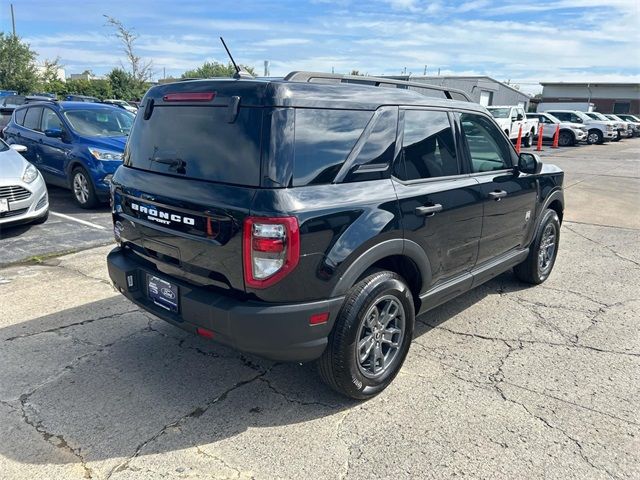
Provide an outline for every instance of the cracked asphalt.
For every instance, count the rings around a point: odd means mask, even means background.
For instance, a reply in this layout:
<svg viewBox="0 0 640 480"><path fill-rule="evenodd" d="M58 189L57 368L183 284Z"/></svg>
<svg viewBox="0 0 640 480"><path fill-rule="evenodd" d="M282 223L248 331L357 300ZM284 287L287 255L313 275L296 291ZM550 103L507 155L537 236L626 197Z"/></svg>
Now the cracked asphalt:
<svg viewBox="0 0 640 480"><path fill-rule="evenodd" d="M612 145L546 150L543 155L566 170L567 204L558 260L551 278L540 287L526 287L509 272L419 318L412 348L398 377L384 393L362 404L339 397L321 383L312 365L281 364L246 355L187 334L136 308L113 290L106 276L105 255L110 247L100 247L38 263L15 265L0 270L0 478L9 479L302 478L467 478L640 479L640 208L640 138Z"/></svg>

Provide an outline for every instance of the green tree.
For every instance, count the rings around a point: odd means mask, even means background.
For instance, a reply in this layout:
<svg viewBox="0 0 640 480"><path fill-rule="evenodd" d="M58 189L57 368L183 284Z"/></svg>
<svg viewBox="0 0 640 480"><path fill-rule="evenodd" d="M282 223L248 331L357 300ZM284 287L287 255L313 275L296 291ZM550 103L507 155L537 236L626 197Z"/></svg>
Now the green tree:
<svg viewBox="0 0 640 480"><path fill-rule="evenodd" d="M205 62L203 65L196 69L187 71L182 74L181 78L203 78L226 77L232 77L237 72L231 62L227 63L226 65L218 62ZM240 68L255 76L256 75L255 70L251 67L240 64Z"/></svg>
<svg viewBox="0 0 640 480"><path fill-rule="evenodd" d="M128 100L140 96L139 94L141 82L136 81L131 74L119 68L114 68L108 75L107 77L111 85L113 96L117 99L121 99Z"/></svg>
<svg viewBox="0 0 640 480"><path fill-rule="evenodd" d="M115 37L120 41L122 50L125 54L130 68L130 73L135 80L142 83L150 80L153 73L153 65L151 61L146 61L136 54L136 42L139 36L133 29L127 27L119 20L108 15L102 15L106 18L107 26L113 28Z"/></svg>
<svg viewBox="0 0 640 480"><path fill-rule="evenodd" d="M36 54L27 43L23 42L18 36L10 35L0 32L0 89L16 90L20 93L24 94L32 92L37 85L38 81L37 71L35 62Z"/></svg>
<svg viewBox="0 0 640 480"><path fill-rule="evenodd" d="M39 73L38 89L43 92L57 93L63 90L65 86L63 81L58 77L58 70L63 67L60 63L60 58L56 57L54 60L46 59L43 63Z"/></svg>

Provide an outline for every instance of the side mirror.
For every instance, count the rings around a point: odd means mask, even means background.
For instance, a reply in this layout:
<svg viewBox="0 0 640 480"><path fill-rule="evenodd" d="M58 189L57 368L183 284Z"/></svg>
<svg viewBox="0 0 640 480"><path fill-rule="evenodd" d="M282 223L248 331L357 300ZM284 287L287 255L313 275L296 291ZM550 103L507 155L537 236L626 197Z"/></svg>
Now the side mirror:
<svg viewBox="0 0 640 480"><path fill-rule="evenodd" d="M518 114L517 117L517 121L522 121L524 117L522 114Z"/></svg>
<svg viewBox="0 0 640 480"><path fill-rule="evenodd" d="M45 136L52 138L62 138L64 132L60 129L55 128L53 129L48 129L44 131Z"/></svg>
<svg viewBox="0 0 640 480"><path fill-rule="evenodd" d="M23 145L17 144L13 144L9 146L11 147L10 148L19 153L23 153L27 151L27 147Z"/></svg>
<svg viewBox="0 0 640 480"><path fill-rule="evenodd" d="M520 153L518 161L518 170L523 173L530 174L535 174L540 173L542 167L542 163L539 157L535 154L523 152L524 153Z"/></svg>
<svg viewBox="0 0 640 480"><path fill-rule="evenodd" d="M583 123L583 122L582 118L578 117L575 120L576 123Z"/></svg>

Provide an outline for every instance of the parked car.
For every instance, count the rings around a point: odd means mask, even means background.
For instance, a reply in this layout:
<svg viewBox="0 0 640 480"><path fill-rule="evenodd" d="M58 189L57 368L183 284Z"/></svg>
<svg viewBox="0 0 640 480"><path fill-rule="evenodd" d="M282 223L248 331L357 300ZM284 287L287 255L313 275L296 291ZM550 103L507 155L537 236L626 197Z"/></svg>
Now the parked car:
<svg viewBox="0 0 640 480"><path fill-rule="evenodd" d="M6 107L0 107L0 139L4 139L4 133L3 131L6 126L9 122L11 118L14 108Z"/></svg>
<svg viewBox="0 0 640 480"><path fill-rule="evenodd" d="M617 136L617 131L614 123L608 120L604 121L599 119L594 119L582 112L569 110L546 110L544 113L550 114L564 122L584 124L588 129L587 136L587 143L592 144L601 143L615 139Z"/></svg>
<svg viewBox="0 0 640 480"><path fill-rule="evenodd" d="M123 151L134 116L125 110L108 105L79 102L53 102L49 101L17 107L4 133L8 143L22 144L27 146L26 158L40 170L47 183L71 189L76 203L83 208L91 208L108 199L110 180L117 167L121 165Z"/></svg>
<svg viewBox="0 0 640 480"><path fill-rule="evenodd" d="M105 99L102 103L113 105L126 110L132 113L137 113L137 108L132 106L127 102L123 100L113 99Z"/></svg>
<svg viewBox="0 0 640 480"><path fill-rule="evenodd" d="M92 96L78 95L68 95L65 97L65 101L84 102L94 103L98 103L101 101L97 98Z"/></svg>
<svg viewBox="0 0 640 480"><path fill-rule="evenodd" d="M369 87L367 77L359 77L362 84L340 83L346 77L295 72L283 79L198 80L155 86L146 93L129 138L123 166L116 171L112 183L112 209L117 247L107 255L109 275L119 291L137 305L180 328L243 350L277 360L318 361L320 376L335 390L360 400L379 394L398 373L411 343L416 316L510 269L524 282L538 284L547 280L556 258L563 210L563 172L528 152L517 155L512 143L482 105L452 99L453 93L433 88L439 99L410 90L412 82L384 81L394 88ZM339 81L332 84L316 83L319 78Z"/></svg>
<svg viewBox="0 0 640 480"><path fill-rule="evenodd" d="M553 140L557 129L558 131L558 146L572 146L582 141L586 141L588 129L585 125L578 123L561 122L559 119L548 113L527 113L528 119L538 119L539 125L543 125L542 132L543 139L549 140Z"/></svg>
<svg viewBox="0 0 640 480"><path fill-rule="evenodd" d="M8 224L29 223L42 223L47 220L49 208L47 189L43 178L36 168L19 153L27 151L24 145L14 145L10 146L0 139L0 229Z"/></svg>
<svg viewBox="0 0 640 480"><path fill-rule="evenodd" d="M51 99L45 96L31 95L8 95L10 96L0 97L0 107L9 108L15 108L21 105L42 101L50 101Z"/></svg>
<svg viewBox="0 0 640 480"><path fill-rule="evenodd" d="M616 114L617 117L621 118L621 119L631 123L634 127L633 129L634 131L634 135L636 136L640 136L640 118L637 116L629 114Z"/></svg>
<svg viewBox="0 0 640 480"><path fill-rule="evenodd" d="M537 120L530 120L522 107L508 106L491 106L487 108L493 116L498 124L511 140L516 140L518 136L521 126L522 128L522 141L524 146L529 147L531 146L534 138L537 134L538 124Z"/></svg>
<svg viewBox="0 0 640 480"><path fill-rule="evenodd" d="M605 117L610 120L624 125L625 129L622 133L626 133L626 138L630 138L634 136L635 125L631 122L625 120L613 114L601 114Z"/></svg>
<svg viewBox="0 0 640 480"><path fill-rule="evenodd" d="M627 127L624 122L614 121L611 120L602 114L598 112L583 112L592 119L596 120L600 120L604 122L610 122L614 127L617 133L616 137L612 140L617 141L623 138L626 138L627 134Z"/></svg>

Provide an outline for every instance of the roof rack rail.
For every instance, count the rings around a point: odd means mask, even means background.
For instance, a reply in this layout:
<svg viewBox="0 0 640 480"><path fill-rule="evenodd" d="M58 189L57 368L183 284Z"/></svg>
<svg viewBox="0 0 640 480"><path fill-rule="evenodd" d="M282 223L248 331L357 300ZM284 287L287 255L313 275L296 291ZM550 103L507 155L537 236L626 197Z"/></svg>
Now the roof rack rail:
<svg viewBox="0 0 640 480"><path fill-rule="evenodd" d="M471 102L470 97L463 91L430 84L380 77L338 74L304 71L293 71L283 78L286 81L312 83L347 83L374 86L375 87L397 88L411 90L423 95L433 97L435 92L441 92L448 99Z"/></svg>

